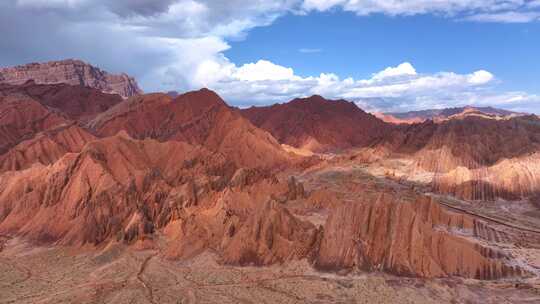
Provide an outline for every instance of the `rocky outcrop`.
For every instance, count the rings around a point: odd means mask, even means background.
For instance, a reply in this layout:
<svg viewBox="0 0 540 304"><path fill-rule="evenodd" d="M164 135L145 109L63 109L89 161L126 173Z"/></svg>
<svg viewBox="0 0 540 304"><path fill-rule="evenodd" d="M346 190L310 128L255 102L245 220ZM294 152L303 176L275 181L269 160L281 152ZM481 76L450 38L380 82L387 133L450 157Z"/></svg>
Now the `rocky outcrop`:
<svg viewBox="0 0 540 304"><path fill-rule="evenodd" d="M317 268L331 270L361 268L359 269L385 271L401 275L428 277L436 277L457 276L480 279L494 279L522 274L522 269L509 263L510 257L497 249L486 246L474 240L492 238L495 233L481 222L466 215L454 213L443 209L429 198L420 197L414 202L402 201L388 194L383 194L375 201L344 204L333 211L324 227L324 234L315 264Z"/></svg>
<svg viewBox="0 0 540 304"><path fill-rule="evenodd" d="M139 96L123 102L96 117L88 126L101 136L111 136L124 129L133 138L153 138L163 141L171 140L182 141L197 145L202 145L210 150L224 154L240 167L278 167L287 164L290 157L272 136L256 127L229 106L215 93L207 89L203 89L181 95L174 99L165 94L151 94Z"/></svg>
<svg viewBox="0 0 540 304"><path fill-rule="evenodd" d="M0 68L0 83L16 85L20 85L32 80L39 84L55 84L62 83L72 85L77 85L94 88L106 93L117 94L125 98L143 93L135 80L131 77L125 74L113 75L79 60L63 60L43 63L33 63L14 67Z"/></svg>
<svg viewBox="0 0 540 304"><path fill-rule="evenodd" d="M231 231L232 240L227 245L224 249L222 257L224 262L228 264L243 265L267 265L306 258L313 248L318 236L318 232L314 225L308 222L301 221L294 216L278 202L272 200L266 202L255 210L246 222L242 225L238 231Z"/></svg>
<svg viewBox="0 0 540 304"><path fill-rule="evenodd" d="M368 145L387 132L390 126L374 116L363 111L353 103L342 100L327 100L320 96L311 96L313 97L295 99L287 103L274 105L266 107L253 107L241 110L241 113L255 125L271 133L280 143L316 152L337 150Z"/></svg>

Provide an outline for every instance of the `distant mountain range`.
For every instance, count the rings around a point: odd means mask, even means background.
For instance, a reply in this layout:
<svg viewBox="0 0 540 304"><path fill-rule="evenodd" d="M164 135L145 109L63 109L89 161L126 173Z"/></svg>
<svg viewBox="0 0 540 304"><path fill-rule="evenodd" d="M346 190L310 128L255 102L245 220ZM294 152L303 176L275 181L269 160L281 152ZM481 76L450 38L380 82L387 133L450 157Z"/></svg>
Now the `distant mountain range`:
<svg viewBox="0 0 540 304"><path fill-rule="evenodd" d="M509 117L527 115L526 113L521 113L490 107L484 107L466 106L464 107L459 107L439 109L433 109L414 111L404 112L374 113L377 117L387 122L400 124L401 123L409 124L422 122L426 120L432 120L439 121L462 115L482 115L494 117Z"/></svg>

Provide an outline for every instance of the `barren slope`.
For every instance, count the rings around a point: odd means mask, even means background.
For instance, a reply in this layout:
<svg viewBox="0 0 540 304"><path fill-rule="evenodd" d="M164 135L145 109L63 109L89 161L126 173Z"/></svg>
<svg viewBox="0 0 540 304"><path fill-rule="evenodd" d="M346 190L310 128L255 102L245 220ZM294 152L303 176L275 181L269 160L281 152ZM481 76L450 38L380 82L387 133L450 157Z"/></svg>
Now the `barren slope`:
<svg viewBox="0 0 540 304"><path fill-rule="evenodd" d="M240 166L257 167L276 167L287 163L289 156L272 136L254 126L233 109L229 108L219 96L211 91L204 89L199 91L191 92L179 96L174 99L165 94L151 94L132 98L110 109L91 122L89 126L102 136L114 135L123 129L134 138L154 138L162 141L173 140L202 145L213 151L220 152Z"/></svg>
<svg viewBox="0 0 540 304"><path fill-rule="evenodd" d="M363 111L353 103L342 100L327 100L320 96L314 96L307 98L299 98L284 104L277 104L266 107L253 107L242 110L242 114L257 126L268 131L281 143L313 151L323 151L344 149L357 146L367 145L387 132L390 127L379 119Z"/></svg>

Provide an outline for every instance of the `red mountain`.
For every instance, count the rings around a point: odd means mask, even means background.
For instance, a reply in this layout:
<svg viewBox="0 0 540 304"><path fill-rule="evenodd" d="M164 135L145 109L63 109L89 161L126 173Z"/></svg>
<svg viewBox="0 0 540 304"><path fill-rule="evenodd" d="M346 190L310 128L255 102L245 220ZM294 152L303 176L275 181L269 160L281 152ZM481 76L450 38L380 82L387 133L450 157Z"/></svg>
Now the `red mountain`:
<svg viewBox="0 0 540 304"><path fill-rule="evenodd" d="M354 103L343 100L328 100L316 95L308 98L298 98L284 104L278 104L266 107L252 107L241 111L253 124L271 133L281 143L295 147L315 151L327 151L344 149L357 146L366 146L387 132L390 127L385 123L357 107Z"/></svg>
<svg viewBox="0 0 540 304"><path fill-rule="evenodd" d="M69 120L60 113L52 111L35 100L27 96L21 95L0 96L0 154L7 152L7 150L24 140L32 138L36 134L42 131L62 125L68 124Z"/></svg>
<svg viewBox="0 0 540 304"><path fill-rule="evenodd" d="M100 136L111 136L124 129L133 138L143 139L148 137L164 141L170 140L181 141L203 146L209 149L223 154L240 166L255 167L272 167L284 164L288 161L289 156L271 135L254 126L235 110L231 108L215 93L207 89L181 94L174 99L165 94L151 94L134 97L121 103L101 114L87 125Z"/></svg>
<svg viewBox="0 0 540 304"><path fill-rule="evenodd" d="M60 111L70 119L85 122L92 119L98 114L110 108L123 100L119 95L104 93L96 89L91 88L78 85L58 84L41 85L29 80L24 84L15 86L9 85L0 85L0 93L6 95L22 95L27 96L39 102L44 106Z"/></svg>

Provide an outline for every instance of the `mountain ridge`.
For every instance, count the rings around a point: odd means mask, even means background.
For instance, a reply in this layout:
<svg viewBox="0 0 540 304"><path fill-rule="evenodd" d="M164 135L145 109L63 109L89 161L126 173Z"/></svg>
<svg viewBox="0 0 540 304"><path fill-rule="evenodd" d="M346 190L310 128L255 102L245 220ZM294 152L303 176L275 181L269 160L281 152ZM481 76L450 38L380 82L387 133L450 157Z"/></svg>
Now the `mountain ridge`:
<svg viewBox="0 0 540 304"><path fill-rule="evenodd" d="M63 83L73 85L79 85L98 89L106 93L117 94L125 98L143 93L135 79L124 73L118 74L111 74L87 63L81 60L73 59L66 59L66 60L43 62L45 63L32 63L10 67L0 68L0 84L20 85L32 80L39 84L56 84Z"/></svg>
<svg viewBox="0 0 540 304"><path fill-rule="evenodd" d="M257 126L270 132L280 143L317 152L321 152L351 148L351 147L368 145L374 140L389 130L391 126L359 108L354 103L343 100L328 100L319 95L315 95L305 98L297 98L282 104L276 104L265 107L253 107L240 110L242 114Z"/></svg>

